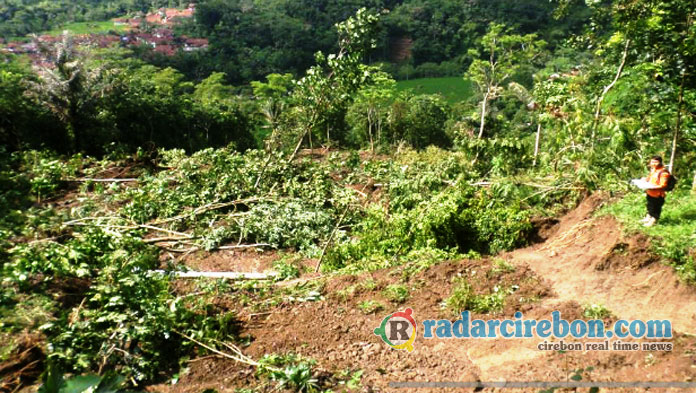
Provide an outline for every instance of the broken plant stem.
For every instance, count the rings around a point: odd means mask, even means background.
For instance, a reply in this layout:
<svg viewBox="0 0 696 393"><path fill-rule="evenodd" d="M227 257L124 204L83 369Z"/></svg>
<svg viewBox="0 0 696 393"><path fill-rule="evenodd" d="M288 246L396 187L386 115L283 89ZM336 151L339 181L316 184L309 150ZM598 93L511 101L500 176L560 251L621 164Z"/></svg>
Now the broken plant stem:
<svg viewBox="0 0 696 393"><path fill-rule="evenodd" d="M256 367L265 367L272 371L277 372L282 371L279 369L274 367L268 366L263 365L242 353L241 350L233 345L221 342L220 343L235 353L235 355L230 354L216 349L197 340L187 335L176 330L172 330L176 333L194 343L216 354L229 359Z"/></svg>

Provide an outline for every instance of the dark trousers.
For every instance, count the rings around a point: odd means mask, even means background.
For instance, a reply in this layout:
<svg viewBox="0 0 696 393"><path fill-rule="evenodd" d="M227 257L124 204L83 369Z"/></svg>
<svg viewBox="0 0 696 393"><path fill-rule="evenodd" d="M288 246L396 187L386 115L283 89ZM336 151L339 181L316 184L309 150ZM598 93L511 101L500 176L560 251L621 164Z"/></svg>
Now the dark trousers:
<svg viewBox="0 0 696 393"><path fill-rule="evenodd" d="M665 201L665 197L652 197L646 194L647 204L647 210L649 215L656 219L656 220L660 218L661 212Z"/></svg>

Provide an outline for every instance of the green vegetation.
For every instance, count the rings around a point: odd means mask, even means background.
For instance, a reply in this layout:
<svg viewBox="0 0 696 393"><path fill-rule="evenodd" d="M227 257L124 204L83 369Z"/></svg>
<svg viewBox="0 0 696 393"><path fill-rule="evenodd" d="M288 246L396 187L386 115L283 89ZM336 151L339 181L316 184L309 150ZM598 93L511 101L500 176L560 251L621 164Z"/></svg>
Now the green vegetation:
<svg viewBox="0 0 696 393"><path fill-rule="evenodd" d="M38 390L39 393L81 393L91 391L107 393L115 393L126 392L125 385L125 378L121 376L110 374L104 376L90 375L73 376L69 378L65 378L60 369L52 363L48 365L43 380L43 384Z"/></svg>
<svg viewBox="0 0 696 393"><path fill-rule="evenodd" d="M494 277L498 276L502 274L514 272L516 271L516 267L508 262L502 259L496 258L494 261L493 267L486 273L490 277Z"/></svg>
<svg viewBox="0 0 696 393"><path fill-rule="evenodd" d="M400 284L393 284L388 286L384 289L383 294L387 299L393 302L398 304L403 303L409 298L409 289L407 286Z"/></svg>
<svg viewBox="0 0 696 393"><path fill-rule="evenodd" d="M665 258L668 263L672 265L680 276L687 282L696 283L696 256L694 252L696 248L696 201L689 190L682 188L672 192L667 195L659 225L646 228L639 221L645 214L645 197L643 193L638 191L627 194L618 201L603 208L598 214L610 214L616 217L629 233L644 233L652 239L652 251Z"/></svg>
<svg viewBox="0 0 696 393"><path fill-rule="evenodd" d="M508 293L503 289L497 286L491 288L491 292L487 294L480 294L476 293L469 282L464 278L459 278L454 281L454 285L450 295L445 301L446 308L454 315L457 316L463 311L468 310L472 312L487 313L494 313L502 310Z"/></svg>
<svg viewBox="0 0 696 393"><path fill-rule="evenodd" d="M268 378L268 379L277 383L277 389L291 389L298 392L304 392L311 393L319 390L318 380L312 377L312 368L316 361L309 359L304 359L298 355L292 354L280 355L273 354L265 356L259 360L259 366L257 370L257 375Z"/></svg>
<svg viewBox="0 0 696 393"><path fill-rule="evenodd" d="M61 26L70 26L81 29L90 29L89 24L98 25L108 23L102 21L132 13L143 12L165 6L186 6L187 2L177 2L173 4L168 0L139 1L121 0L107 2L88 0L56 0L48 2L39 0L10 0L3 3L3 7L0 16L0 36L5 38L25 35L33 33L39 33L50 30L59 31Z"/></svg>
<svg viewBox="0 0 696 393"><path fill-rule="evenodd" d="M644 213L641 192L630 193L602 211L617 216L629 229L650 235L654 248L690 283L696 282L694 201L688 189L696 156L696 124L688 109L696 106L694 58L693 7L681 0L581 2L484 1L378 2L371 5L393 9L388 15L362 9L333 29L334 21L353 13L354 4L276 1L263 8L247 2L208 0L199 2L196 20L180 27L180 32L197 32L212 39L210 50L147 64L120 50L92 53L72 46L69 35L44 53L52 66L36 70L17 60L0 63L0 357L18 356L17 333L35 331L49 362L71 374L79 374L117 372L134 388L165 381L180 371L187 358L251 342L240 334L243 318L330 296L345 300L360 292L359 311L372 315L387 307L369 296L382 294L389 302L403 303L417 287L369 278L369 272L392 267L395 280L405 281L445 259L486 257L493 261L485 276L489 281L514 272L516 267L494 255L526 245L535 237L534 219L556 214L595 190L626 192L626 180L643 174L649 155L675 153L673 164L681 188L670 194L659 226L647 230L635 223ZM235 282L200 280L183 285L174 276L200 253L250 249L273 251L276 280ZM59 1L73 16L58 11L50 22L52 2L17 0L3 14L2 34L44 30L84 19L103 20L112 12L144 11L163 2L112 2L82 10ZM498 313L517 286L508 282L484 289L469 276L456 280L444 306L451 312ZM312 360L292 355L270 355L259 360L258 377L299 392L323 389ZM309 262L322 273L361 274L366 278L334 294L326 293L326 279L298 279ZM363 61L387 58L386 44L413 36L411 61L377 67ZM457 79L428 79L428 84L446 96L405 90L394 78L431 71ZM585 308L588 316L606 316L608 309L593 304ZM340 380L355 385L359 375L347 373ZM454 85L458 95L447 96L446 86ZM525 6L524 17L508 12Z"/></svg>
<svg viewBox="0 0 696 393"><path fill-rule="evenodd" d="M417 95L426 94L439 94L443 96L446 102L452 104L469 99L473 94L473 88L472 83L460 77L441 77L437 78L422 78L398 81L397 86L397 91L404 91L408 90Z"/></svg>
<svg viewBox="0 0 696 393"><path fill-rule="evenodd" d="M366 300L364 301L363 301L358 304L358 308L365 314L373 314L378 312L384 310L384 305L377 301L373 300Z"/></svg>
<svg viewBox="0 0 696 393"><path fill-rule="evenodd" d="M603 319L612 316L612 312L603 305L595 303L590 303L592 304L587 304L583 306L584 311L583 315L587 318L596 319Z"/></svg>
<svg viewBox="0 0 696 393"><path fill-rule="evenodd" d="M91 34L116 33L122 33L128 30L126 25L115 25L113 21L91 21L89 22L73 22L53 29L44 33L45 34L56 36L61 35L64 31L68 31L74 34Z"/></svg>

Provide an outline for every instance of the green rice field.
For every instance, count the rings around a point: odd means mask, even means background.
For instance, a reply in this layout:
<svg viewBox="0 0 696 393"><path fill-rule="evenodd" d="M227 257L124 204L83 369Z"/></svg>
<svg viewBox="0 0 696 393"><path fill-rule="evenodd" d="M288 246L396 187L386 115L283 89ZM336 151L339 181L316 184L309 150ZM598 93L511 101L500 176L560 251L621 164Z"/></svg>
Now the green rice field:
<svg viewBox="0 0 696 393"><path fill-rule="evenodd" d="M455 103L467 99L473 95L473 86L471 82L460 77L442 77L438 78L423 78L408 80L397 81L397 89L401 91L410 89L414 94L441 94L448 103Z"/></svg>

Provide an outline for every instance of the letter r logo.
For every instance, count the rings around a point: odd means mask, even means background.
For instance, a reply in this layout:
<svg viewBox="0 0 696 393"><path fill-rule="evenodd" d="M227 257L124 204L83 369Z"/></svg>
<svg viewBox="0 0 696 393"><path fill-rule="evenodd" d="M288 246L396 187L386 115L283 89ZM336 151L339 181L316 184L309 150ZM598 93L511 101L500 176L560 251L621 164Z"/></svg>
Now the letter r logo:
<svg viewBox="0 0 696 393"><path fill-rule="evenodd" d="M412 315L413 311L410 307L403 311L394 313L386 316L382 321L379 327L374 329L374 334L378 336L387 344L394 349L404 349L410 352L414 349L413 344L417 335L417 328L415 320Z"/></svg>
<svg viewBox="0 0 696 393"><path fill-rule="evenodd" d="M389 333L389 340L393 342L401 341L405 341L409 340L408 329L410 326L410 322L403 320L392 320L388 322L390 328Z"/></svg>

